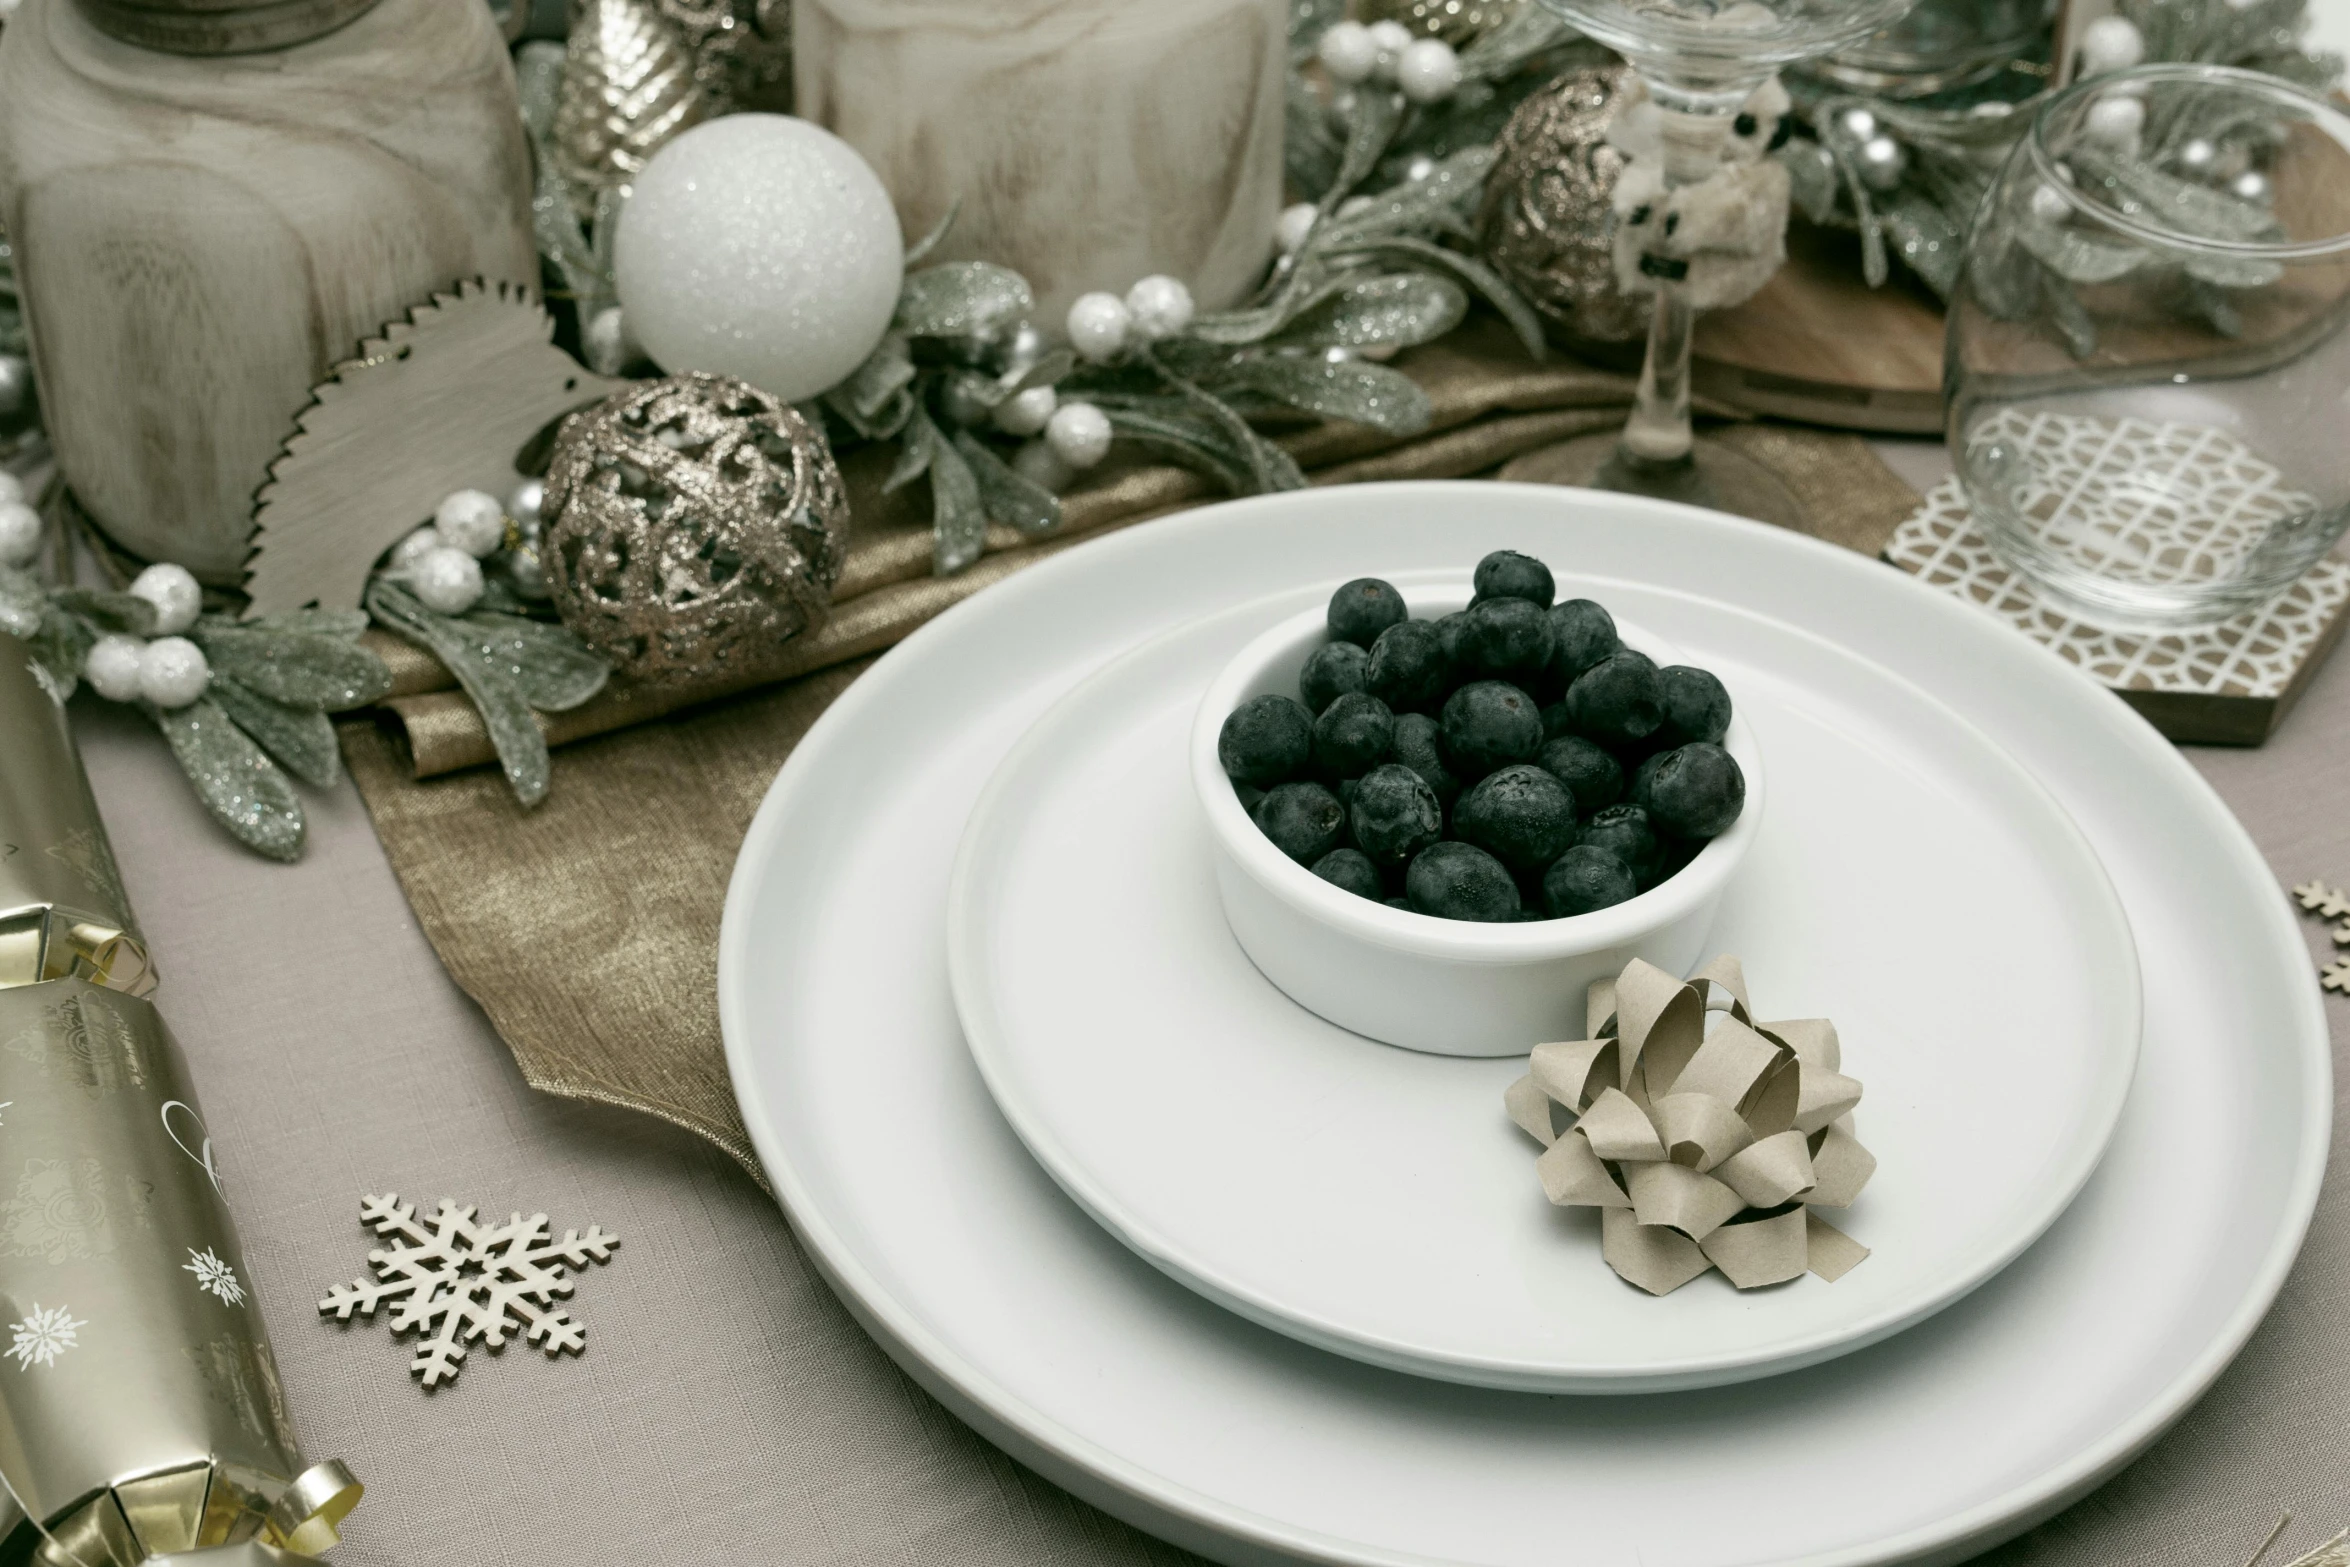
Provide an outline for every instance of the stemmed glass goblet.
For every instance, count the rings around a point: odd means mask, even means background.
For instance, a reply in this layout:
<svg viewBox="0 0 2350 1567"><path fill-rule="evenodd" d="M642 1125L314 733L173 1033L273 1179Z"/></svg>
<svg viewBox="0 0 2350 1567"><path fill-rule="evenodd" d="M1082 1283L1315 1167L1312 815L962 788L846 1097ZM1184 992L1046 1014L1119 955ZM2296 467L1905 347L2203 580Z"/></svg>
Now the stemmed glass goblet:
<svg viewBox="0 0 2350 1567"><path fill-rule="evenodd" d="M1661 116L1664 186L1668 191L1703 181L1721 167L1729 126L1756 90L1784 65L1845 49L1896 21L1916 0L1541 0L1544 5L1589 36L1621 53L1643 81ZM1723 508L1747 464L1734 453L1696 443L1690 417L1690 372L1694 309L1675 279L1658 278L1644 363L1632 413L1612 453L1591 482L1599 487Z"/></svg>

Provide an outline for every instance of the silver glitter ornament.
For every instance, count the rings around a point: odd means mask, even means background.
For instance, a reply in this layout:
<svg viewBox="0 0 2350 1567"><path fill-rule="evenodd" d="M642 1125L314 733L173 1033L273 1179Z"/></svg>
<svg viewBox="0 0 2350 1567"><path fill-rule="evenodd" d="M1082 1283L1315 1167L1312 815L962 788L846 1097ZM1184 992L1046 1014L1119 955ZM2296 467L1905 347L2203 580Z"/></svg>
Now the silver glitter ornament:
<svg viewBox="0 0 2350 1567"><path fill-rule="evenodd" d="M1570 71L1522 102L1496 142L1497 160L1487 182L1479 222L1479 245L1485 257L1564 337L1589 342L1628 342L1644 334L1651 307L1648 297L1625 295L1618 286L1612 255L1616 219L1609 203L1626 159L1606 141L1607 126L1634 80L1627 66L1615 65Z"/></svg>
<svg viewBox="0 0 2350 1567"><path fill-rule="evenodd" d="M686 682L752 661L823 619L844 561L849 512L841 477L820 432L790 406L738 379L691 373L646 383L567 420L558 433L546 482L541 561L558 613L571 631L633 678L656 684Z"/></svg>
<svg viewBox="0 0 2350 1567"><path fill-rule="evenodd" d="M1361 0L1356 9L1359 20L1370 25L1389 19L1403 24L1417 36L1437 38L1458 49L1493 31L1526 10L1529 0Z"/></svg>

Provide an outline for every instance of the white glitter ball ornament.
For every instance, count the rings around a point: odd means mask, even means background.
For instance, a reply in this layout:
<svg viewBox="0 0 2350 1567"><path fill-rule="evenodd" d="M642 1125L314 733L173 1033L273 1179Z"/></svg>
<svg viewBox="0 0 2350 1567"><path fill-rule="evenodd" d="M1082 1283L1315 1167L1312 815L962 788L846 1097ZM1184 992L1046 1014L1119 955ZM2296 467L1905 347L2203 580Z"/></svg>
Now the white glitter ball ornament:
<svg viewBox="0 0 2350 1567"><path fill-rule="evenodd" d="M441 502L435 512L434 527L446 544L478 559L487 557L501 547L504 541L506 519L503 505L496 497L477 489L464 489L452 493Z"/></svg>
<svg viewBox="0 0 2350 1567"><path fill-rule="evenodd" d="M201 587L191 573L183 567L169 563L157 563L144 568L129 585L127 592L149 604L155 611L155 632L160 635L175 635L186 630L194 624L201 610Z"/></svg>
<svg viewBox="0 0 2350 1567"><path fill-rule="evenodd" d="M43 534L42 518L35 509L19 500L0 501L0 565L20 567L30 564L38 554Z"/></svg>
<svg viewBox="0 0 2350 1567"><path fill-rule="evenodd" d="M131 702L141 695L142 655L146 645L142 640L127 635L111 634L100 637L86 654L82 673L92 688L105 698L117 702Z"/></svg>
<svg viewBox="0 0 2350 1567"><path fill-rule="evenodd" d="M1058 405L1057 394L1052 386L1047 385L1028 388L1003 401L992 411L995 424L1006 433L1021 436L1031 436L1041 433Z"/></svg>
<svg viewBox="0 0 2350 1567"><path fill-rule="evenodd" d="M2109 14L2092 22L2082 31L2080 53L2083 74L2092 75L2130 68L2140 63L2146 51L2143 36L2137 26L2124 17Z"/></svg>
<svg viewBox="0 0 2350 1567"><path fill-rule="evenodd" d="M613 269L628 332L664 370L734 375L785 401L800 401L836 385L878 345L894 312L903 278L903 238L890 197L872 170L846 142L810 122L786 116L742 112L703 122L666 143L636 178L616 236Z"/></svg>
<svg viewBox="0 0 2350 1567"><path fill-rule="evenodd" d="M1130 288L1125 298L1133 334L1140 341L1153 342L1176 336L1189 326L1196 312L1193 297L1185 284L1175 277L1161 274L1144 277Z"/></svg>
<svg viewBox="0 0 2350 1567"><path fill-rule="evenodd" d="M1066 333L1078 356L1101 364L1115 358L1126 346L1133 323L1131 313L1125 301L1107 291L1082 294L1071 304L1065 323Z"/></svg>
<svg viewBox="0 0 2350 1567"><path fill-rule="evenodd" d="M139 654L138 694L158 708L173 709L187 706L203 696L209 684L209 666L204 654L193 641L170 635L147 643Z"/></svg>
<svg viewBox="0 0 2350 1567"><path fill-rule="evenodd" d="M1462 72L1457 54L1448 44L1436 39L1422 39L1412 43L1401 51L1396 64L1396 82L1402 94L1412 102L1426 104L1438 102L1451 96L1460 83Z"/></svg>
<svg viewBox="0 0 2350 1567"><path fill-rule="evenodd" d="M1318 41L1316 52L1322 66L1332 79L1343 84L1354 84L1368 79L1377 67L1379 50L1369 27L1359 22L1341 21L1328 28Z"/></svg>
<svg viewBox="0 0 2350 1567"><path fill-rule="evenodd" d="M1089 403L1074 402L1062 405L1048 421L1045 438L1053 454L1073 469L1081 470L1097 465L1107 456L1113 437L1111 423L1101 409Z"/></svg>
<svg viewBox="0 0 2350 1567"><path fill-rule="evenodd" d="M459 615L471 609L482 597L484 582L479 560L462 550L444 546L426 552L410 569L410 579L414 592L427 608L444 615Z"/></svg>
<svg viewBox="0 0 2350 1567"><path fill-rule="evenodd" d="M16 474L0 468L0 502L22 502L25 497L25 489L22 481Z"/></svg>

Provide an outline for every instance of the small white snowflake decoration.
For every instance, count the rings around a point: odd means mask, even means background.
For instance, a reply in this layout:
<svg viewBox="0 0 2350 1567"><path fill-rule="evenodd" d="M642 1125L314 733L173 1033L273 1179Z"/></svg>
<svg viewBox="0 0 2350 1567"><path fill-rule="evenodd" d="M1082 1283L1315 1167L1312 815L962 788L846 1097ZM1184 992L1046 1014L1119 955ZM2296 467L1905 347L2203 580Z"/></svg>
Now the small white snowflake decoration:
<svg viewBox="0 0 2350 1567"><path fill-rule="evenodd" d="M2304 910L2326 920L2350 916L2350 899L2341 890L2330 887L2317 879L2293 887L2293 894Z"/></svg>
<svg viewBox="0 0 2350 1567"><path fill-rule="evenodd" d="M387 1194L362 1199L362 1223L394 1243L368 1255L377 1277L334 1287L318 1309L347 1322L355 1310L371 1317L380 1304L398 1302L388 1325L395 1336L412 1331L424 1334L410 1367L428 1390L458 1375L469 1344L478 1338L493 1350L502 1348L512 1323L521 1323L528 1343L543 1343L549 1357L584 1349L584 1329L551 1303L575 1287L565 1268L606 1261L619 1238L592 1225L585 1235L568 1230L560 1243L550 1241L546 1215L512 1216L503 1226L477 1223L474 1210L444 1198L427 1223L417 1221L415 1207Z"/></svg>
<svg viewBox="0 0 2350 1567"><path fill-rule="evenodd" d="M183 1265L183 1270L195 1275L199 1289L216 1296L226 1305L237 1306L243 1303L245 1292L232 1267L207 1248L200 1252L190 1248L189 1253L190 1261Z"/></svg>
<svg viewBox="0 0 2350 1567"><path fill-rule="evenodd" d="M87 1321L74 1319L64 1307L43 1309L37 1302L30 1305L27 1316L12 1325L12 1343L7 1353L16 1359L20 1370L29 1370L35 1365L52 1366L63 1352L77 1347L77 1331L89 1325Z"/></svg>
<svg viewBox="0 0 2350 1567"><path fill-rule="evenodd" d="M2336 947L2350 947L2350 895L2317 879L2292 887L2293 896L2304 911L2321 919L2342 921L2330 933ZM2350 996L2350 955L2344 955L2320 966L2319 974L2321 989Z"/></svg>

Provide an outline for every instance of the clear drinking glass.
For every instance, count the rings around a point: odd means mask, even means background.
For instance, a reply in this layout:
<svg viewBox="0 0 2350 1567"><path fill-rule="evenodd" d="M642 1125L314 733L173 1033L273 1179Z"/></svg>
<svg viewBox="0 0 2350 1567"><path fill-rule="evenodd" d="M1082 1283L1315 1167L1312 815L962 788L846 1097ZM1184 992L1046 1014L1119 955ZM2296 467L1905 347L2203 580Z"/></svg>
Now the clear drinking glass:
<svg viewBox="0 0 2350 1567"><path fill-rule="evenodd" d="M1916 0L1542 0L1545 5L1595 40L1619 51L1640 76L1663 117L1663 178L1668 189L1703 181L1721 165L1728 129L1752 93L1783 66L1850 46L1896 21ZM1612 456L1593 481L1601 487L1717 506L1724 500L1697 447L1691 424L1689 379L1694 312L1682 288L1662 279L1657 285L1646 355L1632 415Z"/></svg>
<svg viewBox="0 0 2350 1567"><path fill-rule="evenodd" d="M2217 66L2157 65L2092 78L2049 99L1987 193L1969 237L1963 277L1948 314L1945 382L1951 455L1986 540L2055 609L2095 623L2151 632L2204 626L2260 608L2331 548L2350 520L2350 115L2315 94L2273 77Z"/></svg>
<svg viewBox="0 0 2350 1567"><path fill-rule="evenodd" d="M1889 27L1854 45L1806 65L1806 73L1847 89L1906 98L1942 92L1984 80L2029 51L2051 21L2054 7L2050 0L1920 0L1913 10Z"/></svg>

